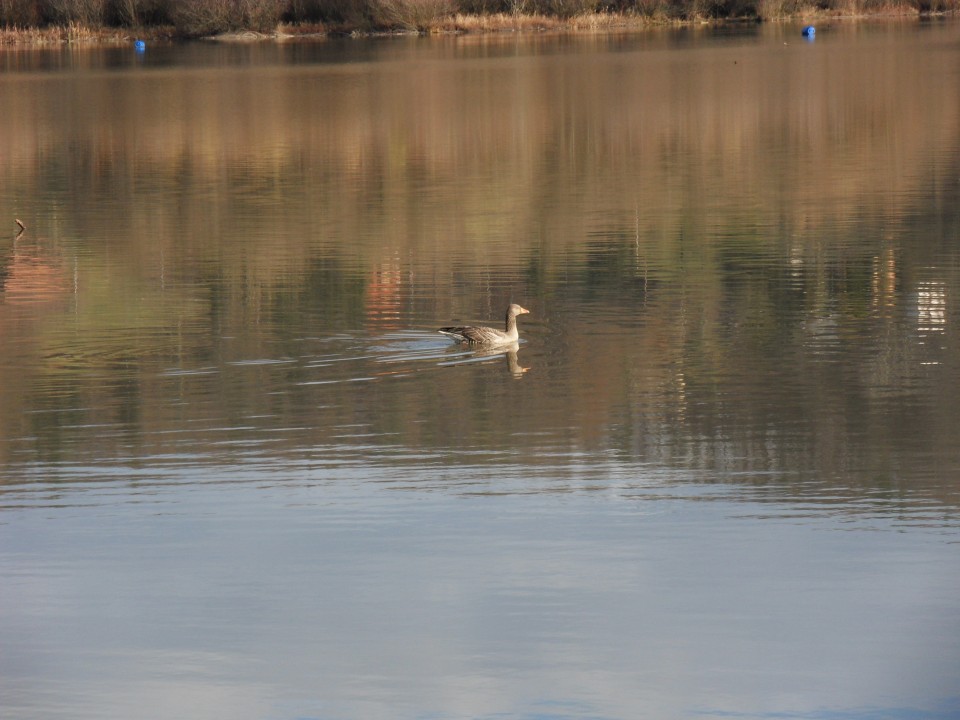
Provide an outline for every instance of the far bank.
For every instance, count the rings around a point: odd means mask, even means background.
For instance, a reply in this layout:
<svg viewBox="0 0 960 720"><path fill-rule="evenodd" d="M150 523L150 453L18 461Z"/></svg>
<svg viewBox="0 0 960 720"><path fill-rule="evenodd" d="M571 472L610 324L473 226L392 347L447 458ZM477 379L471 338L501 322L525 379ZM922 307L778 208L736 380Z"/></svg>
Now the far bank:
<svg viewBox="0 0 960 720"><path fill-rule="evenodd" d="M654 26L736 22L763 22L793 20L936 17L955 13L960 7L960 0L38 0L9 0L0 5L0 45L80 43L112 44L128 42L136 38L154 41L198 38L249 39L269 38L286 39L350 35L360 36L400 33L580 32L641 29Z"/></svg>

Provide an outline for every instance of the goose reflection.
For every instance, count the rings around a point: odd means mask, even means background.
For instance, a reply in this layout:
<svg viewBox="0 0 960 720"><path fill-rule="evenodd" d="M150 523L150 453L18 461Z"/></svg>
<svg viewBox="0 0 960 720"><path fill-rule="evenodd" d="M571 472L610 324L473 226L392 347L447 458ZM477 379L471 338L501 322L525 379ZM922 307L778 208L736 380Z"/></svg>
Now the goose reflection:
<svg viewBox="0 0 960 720"><path fill-rule="evenodd" d="M486 347L478 348L472 352L472 358L494 357L500 355L504 356L510 374L516 378L522 377L530 368L521 365L518 358L518 353L520 349L519 342L512 343L493 347Z"/></svg>

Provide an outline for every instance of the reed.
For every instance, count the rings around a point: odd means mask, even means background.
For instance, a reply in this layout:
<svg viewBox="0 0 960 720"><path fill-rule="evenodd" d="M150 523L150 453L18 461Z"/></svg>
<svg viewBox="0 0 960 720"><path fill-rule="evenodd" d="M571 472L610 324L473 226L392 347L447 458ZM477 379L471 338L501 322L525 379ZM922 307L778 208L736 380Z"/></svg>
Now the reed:
<svg viewBox="0 0 960 720"><path fill-rule="evenodd" d="M558 30L562 25L558 18L534 14L524 14L501 12L490 14L466 14L458 13L452 19L452 25L449 29L459 32L503 32L507 31L516 32L540 32L546 30Z"/></svg>
<svg viewBox="0 0 960 720"><path fill-rule="evenodd" d="M116 28L92 28L78 23L70 23L62 26L0 27L0 46L13 45L33 45L79 43L117 44L130 42L130 34L126 29ZM154 38L170 37L170 28L163 32L157 27L149 35Z"/></svg>

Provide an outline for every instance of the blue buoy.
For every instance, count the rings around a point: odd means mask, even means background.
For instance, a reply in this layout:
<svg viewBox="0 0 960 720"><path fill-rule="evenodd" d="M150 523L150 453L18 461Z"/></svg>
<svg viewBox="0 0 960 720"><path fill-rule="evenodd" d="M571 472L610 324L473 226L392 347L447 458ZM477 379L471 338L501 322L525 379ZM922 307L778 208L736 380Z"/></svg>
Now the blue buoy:
<svg viewBox="0 0 960 720"><path fill-rule="evenodd" d="M813 38L816 32L815 27L811 25L803 27L802 33L803 37L809 38Z"/></svg>
<svg viewBox="0 0 960 720"><path fill-rule="evenodd" d="M146 44L144 40L136 39L134 45L136 52L144 52L146 48Z"/></svg>

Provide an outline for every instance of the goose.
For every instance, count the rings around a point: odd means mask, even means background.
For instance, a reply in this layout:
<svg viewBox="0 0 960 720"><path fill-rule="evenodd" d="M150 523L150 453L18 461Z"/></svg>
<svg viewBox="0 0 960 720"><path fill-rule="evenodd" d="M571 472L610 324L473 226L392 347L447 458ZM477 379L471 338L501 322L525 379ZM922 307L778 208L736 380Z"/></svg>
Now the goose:
<svg viewBox="0 0 960 720"><path fill-rule="evenodd" d="M494 328L482 326L456 326L439 328L438 332L454 338L457 342L488 346L515 343L519 340L516 317L522 314L529 314L528 310L517 304L512 304L506 309L505 330L499 330Z"/></svg>

